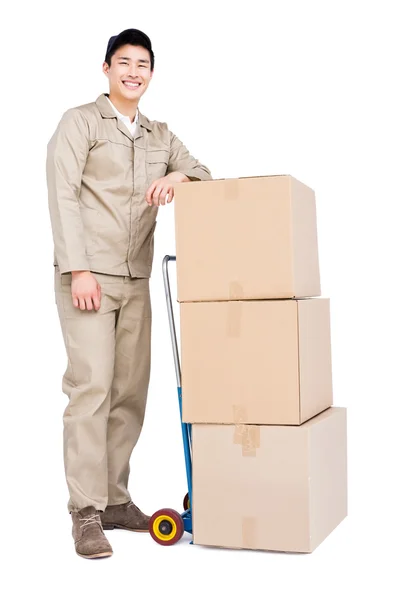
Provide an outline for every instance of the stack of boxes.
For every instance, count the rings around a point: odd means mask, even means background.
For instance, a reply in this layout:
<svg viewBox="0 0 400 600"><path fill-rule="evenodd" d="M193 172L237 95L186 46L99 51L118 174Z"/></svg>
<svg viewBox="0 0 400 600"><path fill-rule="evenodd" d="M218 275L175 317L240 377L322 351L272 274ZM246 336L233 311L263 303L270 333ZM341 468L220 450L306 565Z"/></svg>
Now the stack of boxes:
<svg viewBox="0 0 400 600"><path fill-rule="evenodd" d="M337 526L347 513L346 409L333 407L329 299L321 298L318 252L315 195L311 189L290 176L269 176L198 182L175 187L175 214L178 297L180 310L183 421L192 423L193 499L193 543L214 546L300 552L310 552Z"/></svg>

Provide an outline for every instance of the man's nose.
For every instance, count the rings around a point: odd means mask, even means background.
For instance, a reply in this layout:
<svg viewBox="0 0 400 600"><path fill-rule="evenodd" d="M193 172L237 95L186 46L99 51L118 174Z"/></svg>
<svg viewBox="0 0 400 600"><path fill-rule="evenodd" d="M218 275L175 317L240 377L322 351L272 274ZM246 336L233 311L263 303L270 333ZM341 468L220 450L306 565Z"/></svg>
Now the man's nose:
<svg viewBox="0 0 400 600"><path fill-rule="evenodd" d="M130 65L128 71L128 75L134 78L135 77L136 77L138 70L136 65Z"/></svg>

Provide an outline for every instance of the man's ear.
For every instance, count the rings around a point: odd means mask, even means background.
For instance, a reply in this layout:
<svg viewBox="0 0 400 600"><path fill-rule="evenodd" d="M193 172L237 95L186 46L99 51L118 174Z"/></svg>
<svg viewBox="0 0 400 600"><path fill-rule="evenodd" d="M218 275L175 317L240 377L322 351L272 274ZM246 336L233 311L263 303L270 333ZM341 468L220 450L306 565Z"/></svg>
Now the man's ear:
<svg viewBox="0 0 400 600"><path fill-rule="evenodd" d="M104 60L102 67L103 73L108 77L109 68L110 68L107 62L105 61Z"/></svg>

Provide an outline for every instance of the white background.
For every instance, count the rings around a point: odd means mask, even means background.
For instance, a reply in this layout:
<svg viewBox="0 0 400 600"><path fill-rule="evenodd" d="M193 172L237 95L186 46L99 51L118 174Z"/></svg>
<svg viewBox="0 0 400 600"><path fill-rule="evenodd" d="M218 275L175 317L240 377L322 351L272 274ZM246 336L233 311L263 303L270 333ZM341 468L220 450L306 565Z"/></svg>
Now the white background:
<svg viewBox="0 0 400 600"><path fill-rule="evenodd" d="M1 311L1 509L2 597L7 598L76 599L141 598L252 598L360 598L369 593L386 599L399 598L398 569L399 507L399 276L399 35L394 2L322 1L170 2L81 2L19 2L3 6L1 18ZM101 69L108 38L128 27L143 29L152 39L156 58L154 78L139 107L148 118L167 122L195 156L210 167L214 178L289 173L316 190L322 294L331 299L334 404L349 407L349 516L311 556L210 549L189 545L189 537L174 547L162 548L145 535L115 530L109 533L115 556L105 561L85 561L74 554L62 457L62 414L67 400L60 388L66 360L53 294L52 239L48 213L45 168L46 145L65 109L94 100L109 87ZM143 433L132 458L131 493L137 504L149 513L168 505L179 510L186 488L173 363L161 273L162 256L174 253L173 204L159 210L152 288L153 317L153 356L147 415Z"/></svg>

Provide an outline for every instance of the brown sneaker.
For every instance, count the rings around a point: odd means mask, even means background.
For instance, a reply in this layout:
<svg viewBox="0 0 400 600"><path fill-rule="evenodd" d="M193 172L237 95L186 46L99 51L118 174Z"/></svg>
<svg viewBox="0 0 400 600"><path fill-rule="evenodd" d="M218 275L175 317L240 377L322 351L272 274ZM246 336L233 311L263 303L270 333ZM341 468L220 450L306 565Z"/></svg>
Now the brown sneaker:
<svg viewBox="0 0 400 600"><path fill-rule="evenodd" d="M149 530L149 523L150 517L142 513L138 507L131 501L118 505L107 506L104 512L100 516L104 530L110 530L116 528L139 532L144 532Z"/></svg>
<svg viewBox="0 0 400 600"><path fill-rule="evenodd" d="M111 556L113 552L110 544L104 534L100 517L100 512L93 507L89 506L82 509L80 511L71 513L73 525L72 533L75 543L75 548L78 555L85 558L99 558Z"/></svg>

